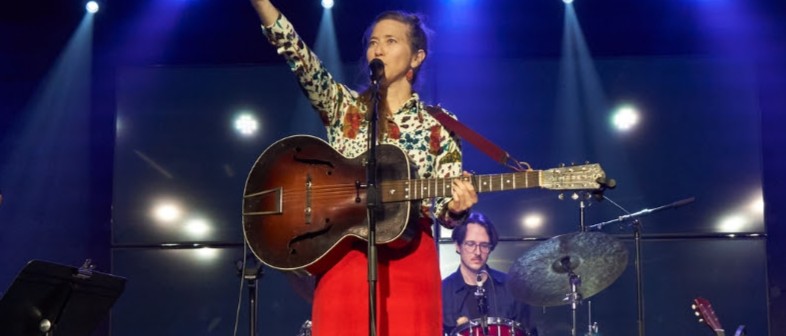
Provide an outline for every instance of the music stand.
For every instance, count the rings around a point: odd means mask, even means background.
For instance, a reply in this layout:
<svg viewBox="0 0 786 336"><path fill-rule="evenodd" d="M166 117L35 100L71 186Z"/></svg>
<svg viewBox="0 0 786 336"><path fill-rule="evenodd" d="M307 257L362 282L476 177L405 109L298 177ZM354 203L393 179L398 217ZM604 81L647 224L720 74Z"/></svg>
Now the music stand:
<svg viewBox="0 0 786 336"><path fill-rule="evenodd" d="M104 318L124 289L126 279L112 275L94 271L89 259L79 268L37 260L30 261L21 271L0 301L0 329L5 336L27 336L31 335L62 336L88 336Z"/></svg>

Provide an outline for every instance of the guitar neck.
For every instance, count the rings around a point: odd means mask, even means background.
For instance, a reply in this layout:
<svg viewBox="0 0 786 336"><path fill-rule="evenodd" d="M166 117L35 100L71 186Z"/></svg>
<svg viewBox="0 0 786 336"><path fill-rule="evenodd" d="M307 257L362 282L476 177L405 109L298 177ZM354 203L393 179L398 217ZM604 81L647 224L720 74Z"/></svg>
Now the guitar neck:
<svg viewBox="0 0 786 336"><path fill-rule="evenodd" d="M382 202L390 202L405 201L438 197L448 197L452 195L452 181L459 179L471 182L477 193L512 190L534 188L541 187L542 183L541 178L542 171L538 170L529 170L513 173L478 175L464 176L448 178L416 179L408 180L386 181L381 183Z"/></svg>
<svg viewBox="0 0 786 336"><path fill-rule="evenodd" d="M715 313L710 302L706 299L699 297L693 299L693 309L696 315L700 317L699 321L704 323L711 329L712 329L716 336L725 336L725 331L722 327L720 322Z"/></svg>

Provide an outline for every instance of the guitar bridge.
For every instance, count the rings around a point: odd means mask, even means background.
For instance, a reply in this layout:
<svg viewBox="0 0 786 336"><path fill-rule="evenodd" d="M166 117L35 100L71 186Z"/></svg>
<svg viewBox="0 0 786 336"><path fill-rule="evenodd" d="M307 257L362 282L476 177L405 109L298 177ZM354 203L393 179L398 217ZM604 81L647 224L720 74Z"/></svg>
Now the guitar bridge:
<svg viewBox="0 0 786 336"><path fill-rule="evenodd" d="M282 187L266 190L252 194L244 195L245 202L244 203L244 210L243 215L267 215L282 214L283 194Z"/></svg>
<svg viewBox="0 0 786 336"><path fill-rule="evenodd" d="M311 205L312 191L312 179L310 174L307 174L305 187L306 189L306 197L305 201L306 203L306 207L304 212L305 218L305 224L311 224L312 218L312 209Z"/></svg>

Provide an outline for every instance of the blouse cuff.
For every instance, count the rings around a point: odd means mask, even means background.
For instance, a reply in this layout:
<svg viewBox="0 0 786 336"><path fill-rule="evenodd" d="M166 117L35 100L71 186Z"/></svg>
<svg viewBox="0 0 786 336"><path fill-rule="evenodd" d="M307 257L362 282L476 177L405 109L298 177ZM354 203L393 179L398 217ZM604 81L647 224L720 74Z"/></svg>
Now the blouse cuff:
<svg viewBox="0 0 786 336"><path fill-rule="evenodd" d="M458 213L451 212L450 210L446 209L443 216L441 216L440 221L443 226L447 228L452 229L460 225L466 221L469 216L470 211L468 209Z"/></svg>

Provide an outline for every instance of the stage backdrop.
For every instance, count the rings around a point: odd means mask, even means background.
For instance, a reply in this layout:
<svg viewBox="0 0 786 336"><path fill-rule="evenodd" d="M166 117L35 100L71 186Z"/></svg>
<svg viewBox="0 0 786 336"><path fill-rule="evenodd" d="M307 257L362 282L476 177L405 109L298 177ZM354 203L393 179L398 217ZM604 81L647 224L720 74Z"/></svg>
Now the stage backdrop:
<svg viewBox="0 0 786 336"><path fill-rule="evenodd" d="M754 72L747 64L723 58L659 58L599 59L595 86L579 85L571 96L558 62L534 60L454 61L426 70L419 90L425 101L444 105L464 122L536 169L550 169L562 163L600 163L608 177L616 179L618 187L605 193L609 200L585 200L584 222L588 225L619 217L627 211L634 212L693 197L695 203L642 217L641 257L646 330L648 334L706 334L690 310L691 299L700 296L710 299L727 328L745 323L751 335L767 333L765 242L761 207L760 121ZM241 221L241 198L246 176L258 155L273 142L292 133L324 137L324 131L285 63L267 66L215 67L131 67L120 70L117 77L117 115L112 238L113 273L129 278L126 292L113 311L112 334L116 336L146 334L231 334L239 305L239 334L248 332L248 291L241 291L236 264L244 255ZM503 271L541 241L580 229L580 203L555 191L525 190L481 194L477 207L495 222L504 240L491 257L491 265ZM633 229L624 223L605 226L601 231L622 242L630 255L623 275L591 299L592 322L598 322L604 335L635 335L637 303ZM293 335L309 317L308 294L277 271L266 269L259 281L259 333ZM565 306L532 309L541 335L562 335L570 328L570 310ZM610 121L612 109L622 103L636 104L642 112L639 127L628 134L615 131ZM465 168L480 175L510 172L465 141ZM459 263L447 230L440 230L441 271L446 277ZM237 133L235 122L242 113L258 121L258 133L249 137ZM331 70L343 78L357 78L355 63ZM580 330L586 330L590 304L579 306Z"/></svg>

